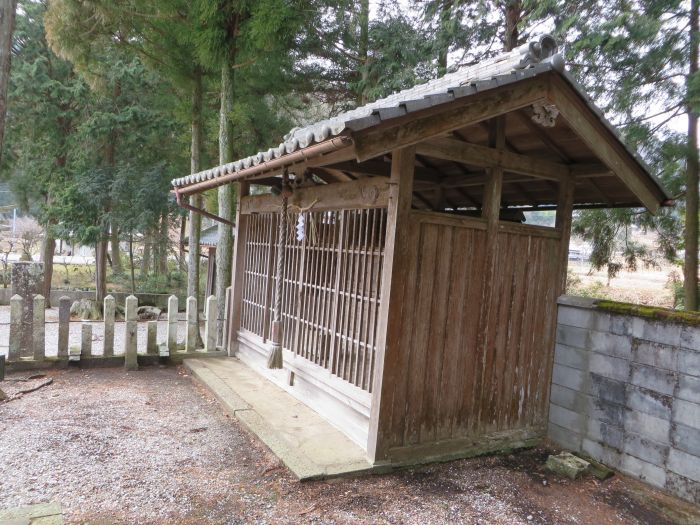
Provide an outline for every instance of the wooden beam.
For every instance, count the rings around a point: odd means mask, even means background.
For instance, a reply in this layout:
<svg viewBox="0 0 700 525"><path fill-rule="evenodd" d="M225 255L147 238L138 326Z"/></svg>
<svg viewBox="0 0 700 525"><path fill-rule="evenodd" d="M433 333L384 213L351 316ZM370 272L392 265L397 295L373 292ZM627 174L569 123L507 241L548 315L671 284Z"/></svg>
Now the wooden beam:
<svg viewBox="0 0 700 525"><path fill-rule="evenodd" d="M396 379L407 371L397 366L405 349L399 348L398 343L400 339L403 316L403 293L407 286L406 282L410 260L416 255L410 251L412 230L410 224L413 189L413 177L415 165L415 148L410 146L393 152L390 189L380 295L381 299L378 315L375 364L367 449L367 454L371 461L385 459L388 451L386 429L390 423L391 397Z"/></svg>
<svg viewBox="0 0 700 525"><path fill-rule="evenodd" d="M382 155L394 149L414 144L452 131L544 100L547 89L547 80L539 76L458 99L453 102L434 107L424 113L418 112L382 125L352 134L355 147L357 161L362 161Z"/></svg>
<svg viewBox="0 0 700 525"><path fill-rule="evenodd" d="M227 328L227 345L228 355L231 356L237 351L237 335L240 328L241 316L241 306L244 274L245 268L245 246L248 229L248 218L241 213L241 202L249 195L250 185L247 181L238 183L236 214L236 228L233 251L233 258L231 282L231 289L229 309L230 314L228 321L229 325Z"/></svg>
<svg viewBox="0 0 700 525"><path fill-rule="evenodd" d="M563 79L554 77L549 93L549 100L560 110L560 118L564 119L572 129L600 160L604 162L637 197L650 212L655 213L665 197L638 162L628 153L619 141L593 113Z"/></svg>
<svg viewBox="0 0 700 525"><path fill-rule="evenodd" d="M510 172L556 181L560 180L569 173L568 167L562 164L546 161L496 148L492 148L450 139L441 138L417 144L417 154L452 161L485 168L498 167Z"/></svg>
<svg viewBox="0 0 700 525"><path fill-rule="evenodd" d="M518 118L541 142L558 156L566 164L571 164L571 158L553 141L544 128L532 121L530 117L524 113L524 109L514 113Z"/></svg>
<svg viewBox="0 0 700 525"><path fill-rule="evenodd" d="M293 209L297 208L306 209L311 207L314 211L345 208L379 208L387 206L389 191L389 180L381 178L366 178L355 181L296 188L289 200L289 206ZM281 204L280 196L272 194L261 194L242 197L238 210L243 214L279 212Z"/></svg>

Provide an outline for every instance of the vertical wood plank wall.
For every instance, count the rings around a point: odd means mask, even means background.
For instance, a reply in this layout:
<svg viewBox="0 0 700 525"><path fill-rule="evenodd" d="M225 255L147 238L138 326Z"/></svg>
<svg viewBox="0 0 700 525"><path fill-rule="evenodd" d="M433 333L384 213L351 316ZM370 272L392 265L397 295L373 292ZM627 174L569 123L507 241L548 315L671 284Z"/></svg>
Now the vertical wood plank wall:
<svg viewBox="0 0 700 525"><path fill-rule="evenodd" d="M553 348L559 277L560 233L556 230L500 223L495 241L496 261L491 284L491 293L486 293L487 223L482 219L461 218L411 211L409 246L414 256L409 263L403 292L398 368L406 372L393 375L390 388L384 388L382 394L385 413L380 431L384 453L393 460L422 454L419 449L452 442L474 441L475 446L487 436L536 435L546 424L549 361Z"/></svg>

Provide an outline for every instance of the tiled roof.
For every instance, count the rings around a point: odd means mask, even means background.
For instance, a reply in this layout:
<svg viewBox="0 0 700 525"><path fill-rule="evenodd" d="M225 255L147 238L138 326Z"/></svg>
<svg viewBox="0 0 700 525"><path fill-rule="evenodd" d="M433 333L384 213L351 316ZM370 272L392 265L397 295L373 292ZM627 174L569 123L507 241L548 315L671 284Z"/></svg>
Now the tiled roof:
<svg viewBox="0 0 700 525"><path fill-rule="evenodd" d="M383 121L492 88L517 81L553 69L563 69L563 60L558 54L555 40L550 35L544 35L518 48L471 66L465 67L441 77L399 92L336 116L304 127L292 129L285 137L285 141L278 146L234 162L173 180L172 185L177 188L236 172L285 155L340 134L346 130L357 131L377 124Z"/></svg>

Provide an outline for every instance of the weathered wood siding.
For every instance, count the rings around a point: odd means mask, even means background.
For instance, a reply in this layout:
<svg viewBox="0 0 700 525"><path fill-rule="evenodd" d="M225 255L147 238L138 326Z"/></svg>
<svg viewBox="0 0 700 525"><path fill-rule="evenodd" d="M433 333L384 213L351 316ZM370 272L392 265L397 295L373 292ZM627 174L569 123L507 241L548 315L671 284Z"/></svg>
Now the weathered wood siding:
<svg viewBox="0 0 700 525"><path fill-rule="evenodd" d="M486 220L467 219L413 211L410 216L410 251L415 254L407 265L408 271L401 309L401 334L398 363L385 372L385 382L393 387L382 392L387 414L381 433L385 442L382 448L389 451L427 445L515 430L545 427L549 369L556 316L556 298L560 236L556 230L501 223L495 241L495 264L489 280Z"/></svg>

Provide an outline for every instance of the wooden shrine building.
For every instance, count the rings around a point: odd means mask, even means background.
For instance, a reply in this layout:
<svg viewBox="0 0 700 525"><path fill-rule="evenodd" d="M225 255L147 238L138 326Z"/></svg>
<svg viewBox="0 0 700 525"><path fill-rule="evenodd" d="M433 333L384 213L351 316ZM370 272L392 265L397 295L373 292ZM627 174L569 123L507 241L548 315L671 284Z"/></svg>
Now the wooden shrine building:
<svg viewBox="0 0 700 525"><path fill-rule="evenodd" d="M321 414L363 448L371 462L400 462L460 456L534 443L546 434L558 296L564 291L572 210L578 208L645 207L652 212L671 202L661 185L618 135L565 69L553 38L545 36L512 51L318 123L293 130L276 149L172 181L180 203L192 194L225 184L238 184L237 228L228 332L229 352ZM557 210L554 227L535 226L522 221L529 211ZM281 348L282 370L267 367L276 343Z"/></svg>

